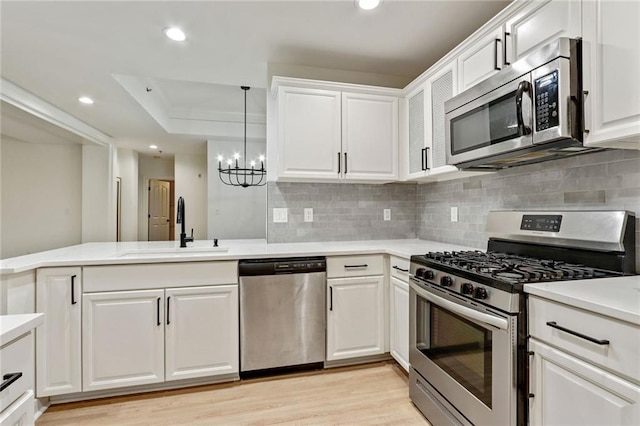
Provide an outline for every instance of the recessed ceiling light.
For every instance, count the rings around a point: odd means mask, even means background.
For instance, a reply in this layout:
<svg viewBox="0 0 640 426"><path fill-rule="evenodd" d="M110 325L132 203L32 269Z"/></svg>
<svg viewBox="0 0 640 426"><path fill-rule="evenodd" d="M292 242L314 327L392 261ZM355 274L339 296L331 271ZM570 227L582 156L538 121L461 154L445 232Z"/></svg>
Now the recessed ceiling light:
<svg viewBox="0 0 640 426"><path fill-rule="evenodd" d="M168 27L170 28L165 28L164 31L165 35L172 40L177 41L183 41L187 38L185 34L180 28L176 27Z"/></svg>
<svg viewBox="0 0 640 426"><path fill-rule="evenodd" d="M91 98L84 96L78 98L78 101L85 104L89 104L89 105L94 103L94 102Z"/></svg>
<svg viewBox="0 0 640 426"><path fill-rule="evenodd" d="M360 8L364 10L370 10L374 9L380 5L381 1L382 0L357 0L357 3Z"/></svg>
<svg viewBox="0 0 640 426"><path fill-rule="evenodd" d="M149 148L152 149L156 149L159 147L156 145L150 145Z"/></svg>

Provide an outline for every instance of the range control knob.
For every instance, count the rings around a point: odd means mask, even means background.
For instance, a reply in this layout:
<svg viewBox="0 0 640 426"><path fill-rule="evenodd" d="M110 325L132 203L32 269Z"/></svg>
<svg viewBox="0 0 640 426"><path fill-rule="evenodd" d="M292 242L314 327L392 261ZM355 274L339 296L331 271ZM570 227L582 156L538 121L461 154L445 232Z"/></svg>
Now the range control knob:
<svg viewBox="0 0 640 426"><path fill-rule="evenodd" d="M443 286L448 287L452 286L453 282L453 279L449 276L443 276L440 280L440 284Z"/></svg>
<svg viewBox="0 0 640 426"><path fill-rule="evenodd" d="M474 293L474 297L478 299L486 299L488 296L487 290L486 289L482 287L477 287L479 288L476 288Z"/></svg>
<svg viewBox="0 0 640 426"><path fill-rule="evenodd" d="M425 268L418 268L415 273L415 276L418 277L423 277L426 270Z"/></svg>
<svg viewBox="0 0 640 426"><path fill-rule="evenodd" d="M425 270L423 274L423 278L429 280L435 279L434 278L434 272L431 270Z"/></svg>
<svg viewBox="0 0 640 426"><path fill-rule="evenodd" d="M461 286L461 293L465 295L470 295L474 293L474 285L468 282L467 283L463 283Z"/></svg>

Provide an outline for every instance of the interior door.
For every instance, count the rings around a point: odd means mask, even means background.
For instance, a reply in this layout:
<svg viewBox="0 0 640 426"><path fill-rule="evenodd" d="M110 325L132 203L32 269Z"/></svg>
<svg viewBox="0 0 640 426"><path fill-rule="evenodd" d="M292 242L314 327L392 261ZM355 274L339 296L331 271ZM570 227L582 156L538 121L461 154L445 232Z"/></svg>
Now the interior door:
<svg viewBox="0 0 640 426"><path fill-rule="evenodd" d="M149 195L148 232L148 241L166 241L170 240L170 225L171 221L170 212L170 182L153 179L149 181Z"/></svg>

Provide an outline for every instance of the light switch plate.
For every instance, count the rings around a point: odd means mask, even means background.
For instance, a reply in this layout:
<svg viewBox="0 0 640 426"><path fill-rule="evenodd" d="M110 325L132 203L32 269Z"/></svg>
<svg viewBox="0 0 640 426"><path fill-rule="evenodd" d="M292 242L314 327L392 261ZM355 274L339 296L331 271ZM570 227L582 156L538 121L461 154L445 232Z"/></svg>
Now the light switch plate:
<svg viewBox="0 0 640 426"><path fill-rule="evenodd" d="M288 212L287 208L274 208L273 211L273 222L276 223L284 223L288 222Z"/></svg>
<svg viewBox="0 0 640 426"><path fill-rule="evenodd" d="M383 209L383 215L384 221L390 221L391 219L391 209Z"/></svg>
<svg viewBox="0 0 640 426"><path fill-rule="evenodd" d="M458 207L451 207L451 222L458 222Z"/></svg>
<svg viewBox="0 0 640 426"><path fill-rule="evenodd" d="M304 211L304 222L313 222L313 209L311 208L305 208Z"/></svg>

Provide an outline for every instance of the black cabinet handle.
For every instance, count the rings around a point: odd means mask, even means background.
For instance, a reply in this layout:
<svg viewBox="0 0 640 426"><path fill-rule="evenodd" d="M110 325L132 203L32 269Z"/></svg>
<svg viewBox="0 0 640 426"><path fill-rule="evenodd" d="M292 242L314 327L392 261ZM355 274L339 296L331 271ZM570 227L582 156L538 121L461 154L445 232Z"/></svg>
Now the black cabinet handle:
<svg viewBox="0 0 640 426"><path fill-rule="evenodd" d="M0 391L4 390L17 380L22 377L23 373L21 372L18 372L14 373L10 373L3 375L3 381L1 385L0 386Z"/></svg>
<svg viewBox="0 0 640 426"><path fill-rule="evenodd" d="M422 149L422 170L425 171L430 170L430 168L428 166L428 153L429 147L426 147Z"/></svg>
<svg viewBox="0 0 640 426"><path fill-rule="evenodd" d="M502 41L501 39L497 38L494 41L494 69L497 70L501 70L501 68L498 63L498 43L501 43Z"/></svg>
<svg viewBox="0 0 640 426"><path fill-rule="evenodd" d="M511 34L509 32L505 32L504 36L503 47L503 64L506 66L511 65L509 61L508 63L507 52L507 37L510 37Z"/></svg>
<svg viewBox="0 0 640 426"><path fill-rule="evenodd" d="M337 173L340 174L341 172L341 153L339 152L337 153L338 159L338 169Z"/></svg>
<svg viewBox="0 0 640 426"><path fill-rule="evenodd" d="M609 345L611 341L602 339L603 340L596 339L578 332L574 331L558 325L555 321L546 322L546 325L583 339L599 345Z"/></svg>
<svg viewBox="0 0 640 426"><path fill-rule="evenodd" d="M348 171L347 154L345 151L344 156L344 174L346 175Z"/></svg>
<svg viewBox="0 0 640 426"><path fill-rule="evenodd" d="M329 310L332 311L333 309L333 291L332 286L329 287L330 291L330 305Z"/></svg>
<svg viewBox="0 0 640 426"><path fill-rule="evenodd" d="M71 278L71 304L74 305L78 302L75 299L75 281L76 275L72 275Z"/></svg>
<svg viewBox="0 0 640 426"><path fill-rule="evenodd" d="M364 268L368 267L368 264L361 264L357 265L344 265L345 270L346 269L353 268Z"/></svg>
<svg viewBox="0 0 640 426"><path fill-rule="evenodd" d="M167 308L166 315L167 319L166 324L169 325L170 323L170 302L171 296L167 297Z"/></svg>
<svg viewBox="0 0 640 426"><path fill-rule="evenodd" d="M394 264L393 268L400 271L404 272L408 272L408 269L404 269L399 267L395 265Z"/></svg>
<svg viewBox="0 0 640 426"><path fill-rule="evenodd" d="M160 305L161 299L159 296L157 299L157 325L159 326L161 325L160 314Z"/></svg>

